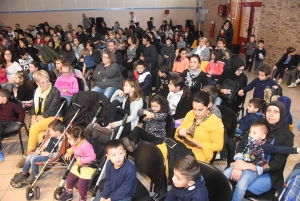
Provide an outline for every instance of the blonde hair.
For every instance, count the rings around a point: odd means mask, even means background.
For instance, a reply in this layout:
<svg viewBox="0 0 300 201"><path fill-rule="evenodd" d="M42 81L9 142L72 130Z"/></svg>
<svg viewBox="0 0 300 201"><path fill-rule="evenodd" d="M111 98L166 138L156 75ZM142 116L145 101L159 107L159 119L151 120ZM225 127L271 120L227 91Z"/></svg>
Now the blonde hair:
<svg viewBox="0 0 300 201"><path fill-rule="evenodd" d="M207 44L208 40L206 37L202 37L198 39L200 40L198 41L202 40L206 43L204 44Z"/></svg>
<svg viewBox="0 0 300 201"><path fill-rule="evenodd" d="M81 55L89 55L90 52L89 51L87 48L85 48L81 51Z"/></svg>
<svg viewBox="0 0 300 201"><path fill-rule="evenodd" d="M48 73L44 70L39 70L35 72L34 71L33 76L36 82L38 82L42 79L46 79L50 81L50 77Z"/></svg>

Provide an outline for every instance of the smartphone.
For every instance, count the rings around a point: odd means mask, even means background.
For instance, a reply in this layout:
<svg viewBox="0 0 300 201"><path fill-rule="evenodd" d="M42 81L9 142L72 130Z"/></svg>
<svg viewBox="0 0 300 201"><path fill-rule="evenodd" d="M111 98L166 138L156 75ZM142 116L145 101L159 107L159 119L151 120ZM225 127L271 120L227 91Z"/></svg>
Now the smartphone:
<svg viewBox="0 0 300 201"><path fill-rule="evenodd" d="M166 138L164 141L166 145L170 147L171 148L175 147L177 144L175 141L169 138Z"/></svg>

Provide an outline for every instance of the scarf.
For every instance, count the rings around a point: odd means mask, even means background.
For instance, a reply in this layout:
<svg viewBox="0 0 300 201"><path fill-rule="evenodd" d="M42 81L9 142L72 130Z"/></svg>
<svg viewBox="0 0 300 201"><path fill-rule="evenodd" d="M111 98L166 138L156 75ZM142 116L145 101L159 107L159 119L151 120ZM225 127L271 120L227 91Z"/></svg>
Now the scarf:
<svg viewBox="0 0 300 201"><path fill-rule="evenodd" d="M41 111L39 112L43 113L45 109L45 105L46 99L52 88L52 85L51 82L49 87L46 91L42 92L39 86L38 89L37 87L34 97L35 113L38 114L39 110L40 100L40 98L42 102Z"/></svg>
<svg viewBox="0 0 300 201"><path fill-rule="evenodd" d="M170 115L174 115L176 111L177 106L182 96L183 92L183 90L180 90L180 91L176 93L172 92L169 92L168 96L167 97L168 103L169 101Z"/></svg>
<svg viewBox="0 0 300 201"><path fill-rule="evenodd" d="M201 72L200 68L198 68L193 72L191 72L190 69L188 69L187 74L185 81L185 83L189 88L193 87L193 79L197 77Z"/></svg>
<svg viewBox="0 0 300 201"><path fill-rule="evenodd" d="M259 142L255 141L251 141L252 138L249 135L248 140L248 142L243 152L244 157L244 161L248 161L253 163L254 165L259 166L264 168L264 170L269 168L265 157L263 148L262 147L266 142L266 138L262 140Z"/></svg>
<svg viewBox="0 0 300 201"><path fill-rule="evenodd" d="M267 136L267 141L270 142L274 139L279 132L280 129L285 126L286 111L286 107L285 106L282 102L278 101L273 101L275 102L272 102L268 105L266 111L271 106L275 106L279 108L280 113L280 117L279 121L275 124L273 124L267 123L269 128L269 132Z"/></svg>

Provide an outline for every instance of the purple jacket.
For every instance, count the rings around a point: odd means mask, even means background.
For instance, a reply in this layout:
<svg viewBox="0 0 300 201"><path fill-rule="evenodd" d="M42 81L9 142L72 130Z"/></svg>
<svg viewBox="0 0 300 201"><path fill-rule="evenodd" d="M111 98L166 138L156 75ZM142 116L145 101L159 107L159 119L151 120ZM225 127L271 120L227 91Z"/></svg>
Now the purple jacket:
<svg viewBox="0 0 300 201"><path fill-rule="evenodd" d="M83 140L77 145L73 146L67 150L68 153L72 153L77 160L79 159L81 165L84 166L85 166L86 163L87 165L93 161L97 160L96 159L96 155L92 146L87 140Z"/></svg>

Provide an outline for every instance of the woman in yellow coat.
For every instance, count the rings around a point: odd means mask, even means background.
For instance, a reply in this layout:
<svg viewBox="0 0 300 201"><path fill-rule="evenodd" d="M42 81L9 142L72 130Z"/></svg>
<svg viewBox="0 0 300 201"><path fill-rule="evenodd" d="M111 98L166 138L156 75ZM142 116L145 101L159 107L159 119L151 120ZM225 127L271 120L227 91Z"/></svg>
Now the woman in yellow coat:
<svg viewBox="0 0 300 201"><path fill-rule="evenodd" d="M211 108L212 104L208 94L204 92L199 92L193 96L193 110L187 113L181 125L177 129L175 135L175 139L185 144L187 148L190 148L194 154L197 160L209 163L212 158L214 153L222 150L224 143L224 130L222 120L213 113Z"/></svg>

